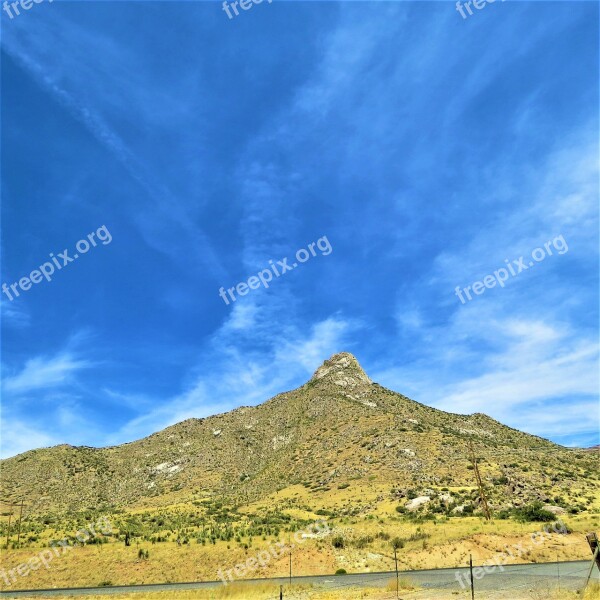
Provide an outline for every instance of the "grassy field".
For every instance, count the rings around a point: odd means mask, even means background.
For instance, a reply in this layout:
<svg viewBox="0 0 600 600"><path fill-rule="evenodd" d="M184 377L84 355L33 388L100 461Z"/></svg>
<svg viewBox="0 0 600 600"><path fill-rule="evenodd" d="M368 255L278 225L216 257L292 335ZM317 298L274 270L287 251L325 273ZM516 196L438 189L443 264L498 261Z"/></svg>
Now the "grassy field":
<svg viewBox="0 0 600 600"><path fill-rule="evenodd" d="M465 566L471 553L476 565L499 556L506 550L521 544L524 552L506 563L548 562L570 560L589 559L590 553L584 533L598 529L600 517L588 514L572 516L564 520L572 531L569 535L553 534L541 545L531 544L531 534L541 529L540 523L518 523L512 520L486 521L477 517L451 518L447 520L415 523L396 517L371 516L334 522L329 536L319 539L307 539L292 550L292 566L294 575L334 574L338 569L345 569L348 573L386 571L394 569L392 539L403 538L403 547L398 549L399 569L404 570ZM249 548L222 541L207 545L194 542L190 544L134 542L128 547L116 541L100 545L77 546L53 558L48 568L41 567L19 577L10 586L0 577L2 589L69 587L219 580L218 570L226 571L254 557L262 550L273 548L273 539L255 538ZM289 552L285 551L277 557L271 556L267 563L235 579L288 576L289 568ZM48 547L41 541L39 546L2 551L1 568L8 572L43 552ZM148 558L140 557L140 551L148 551Z"/></svg>

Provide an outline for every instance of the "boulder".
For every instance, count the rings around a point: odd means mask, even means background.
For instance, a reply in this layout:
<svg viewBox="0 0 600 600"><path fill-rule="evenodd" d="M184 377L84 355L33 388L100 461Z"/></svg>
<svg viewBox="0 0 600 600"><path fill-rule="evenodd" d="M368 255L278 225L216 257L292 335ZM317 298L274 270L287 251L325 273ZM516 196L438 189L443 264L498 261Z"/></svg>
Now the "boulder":
<svg viewBox="0 0 600 600"><path fill-rule="evenodd" d="M411 511L415 511L421 506L430 502L431 498L428 496L420 496L409 501L405 506L407 510Z"/></svg>

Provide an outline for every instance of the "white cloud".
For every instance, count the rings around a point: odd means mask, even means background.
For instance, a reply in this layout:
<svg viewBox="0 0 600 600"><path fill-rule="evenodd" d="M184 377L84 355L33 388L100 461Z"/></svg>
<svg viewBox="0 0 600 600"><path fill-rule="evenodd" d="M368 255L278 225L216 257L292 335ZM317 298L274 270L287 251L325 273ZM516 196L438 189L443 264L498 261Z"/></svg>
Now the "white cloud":
<svg viewBox="0 0 600 600"><path fill-rule="evenodd" d="M30 23L31 27L9 33L3 41L3 49L56 101L94 137L147 193L153 210L141 209L141 204L131 202L132 217L147 245L172 258L177 265L208 272L218 281L227 279L227 272L205 229L196 224L195 207L174 194L159 171L149 169L140 154L119 131L119 123L141 121L150 129L164 128L167 121L181 127L181 119L190 127L189 119L196 118L204 125L207 119L198 115L197 106L176 90L166 90L143 78L139 60L129 47L99 31L84 30L60 15L50 15L48 19ZM62 48L77 47L81 52L58 52L60 59L47 55L46 47ZM110 69L93 61L96 56L111 58ZM164 112L158 109L168 105L171 110ZM120 98L114 90L125 90ZM199 170L198 162L194 160L194 169ZM96 76L89 79L90 68Z"/></svg>
<svg viewBox="0 0 600 600"><path fill-rule="evenodd" d="M598 370L599 352L596 340L582 336L581 332L563 323L521 318L497 318L489 306L482 305L473 311L461 310L447 327L424 327L420 334L433 340L428 352L412 363L396 367L387 365L374 375L379 382L426 404L452 413L469 414L481 412L515 428L542 436L566 436L597 429L596 417L598 402L599 379Z"/></svg>
<svg viewBox="0 0 600 600"><path fill-rule="evenodd" d="M52 446L60 442L46 432L25 423L21 420L6 418L3 414L2 423L2 434L0 440L0 458L7 458L21 453L31 449Z"/></svg>
<svg viewBox="0 0 600 600"><path fill-rule="evenodd" d="M3 326L6 326L16 328L27 327L30 323L30 318L29 314L19 307L3 299L0 302L0 308Z"/></svg>
<svg viewBox="0 0 600 600"><path fill-rule="evenodd" d="M220 331L228 343L220 346L221 337L218 333L215 337L217 359L213 356L199 367L197 377L186 391L159 404L154 403L155 408L131 420L110 438L111 443L120 443L147 435L188 418L200 418L224 412L240 406L258 404L283 391L303 384L323 361L333 353L346 349L349 336L359 327L358 323L338 317L331 317L314 325L308 334L304 335L296 330L293 335L288 331L288 341L282 341L277 332L266 333L264 338L254 340L262 344L265 350L248 352L241 350L231 338L231 328L227 322Z"/></svg>
<svg viewBox="0 0 600 600"><path fill-rule="evenodd" d="M72 382L74 374L83 369L92 366L88 361L78 359L70 352L64 352L53 357L38 357L28 360L21 371L9 377L4 377L2 385L4 391L15 394L23 393L33 390L57 387Z"/></svg>

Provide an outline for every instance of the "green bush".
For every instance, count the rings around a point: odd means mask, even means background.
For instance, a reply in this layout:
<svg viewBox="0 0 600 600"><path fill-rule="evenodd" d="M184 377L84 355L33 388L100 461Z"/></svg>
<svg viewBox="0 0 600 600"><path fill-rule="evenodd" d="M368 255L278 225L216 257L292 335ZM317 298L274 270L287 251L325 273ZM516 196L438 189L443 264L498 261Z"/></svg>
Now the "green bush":
<svg viewBox="0 0 600 600"><path fill-rule="evenodd" d="M404 548L405 544L405 542L402 538L396 537L391 541L392 548L396 549L400 549Z"/></svg>
<svg viewBox="0 0 600 600"><path fill-rule="evenodd" d="M345 569L341 568L335 572L335 575L343 575L347 574L347 571Z"/></svg>
<svg viewBox="0 0 600 600"><path fill-rule="evenodd" d="M549 511L543 508L542 502L538 501L515 510L515 516L519 521L526 522L550 522L555 520L555 515Z"/></svg>

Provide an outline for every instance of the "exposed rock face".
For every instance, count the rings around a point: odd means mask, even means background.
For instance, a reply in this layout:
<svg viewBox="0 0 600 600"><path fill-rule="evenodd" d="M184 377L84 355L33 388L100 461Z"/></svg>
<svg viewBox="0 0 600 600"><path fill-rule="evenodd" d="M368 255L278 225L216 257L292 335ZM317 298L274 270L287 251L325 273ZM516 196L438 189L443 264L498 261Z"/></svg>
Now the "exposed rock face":
<svg viewBox="0 0 600 600"><path fill-rule="evenodd" d="M372 384L372 380L368 377L361 367L356 358L350 353L343 352L334 355L316 370L313 379L320 380L325 378L331 382L343 388L353 389L361 384Z"/></svg>

